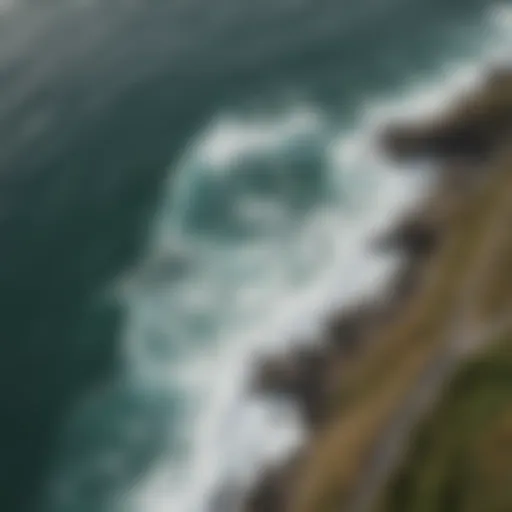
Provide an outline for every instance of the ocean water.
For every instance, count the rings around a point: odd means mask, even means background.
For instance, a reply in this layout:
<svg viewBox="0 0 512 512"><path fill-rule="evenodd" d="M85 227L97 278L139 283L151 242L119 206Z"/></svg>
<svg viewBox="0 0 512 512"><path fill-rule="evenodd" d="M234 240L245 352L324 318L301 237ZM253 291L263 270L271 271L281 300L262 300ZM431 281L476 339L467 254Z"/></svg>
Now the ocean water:
<svg viewBox="0 0 512 512"><path fill-rule="evenodd" d="M47 1L13 0L0 3L0 132L3 138L0 153L0 292L2 423L0 430L0 508L60 512L231 512L262 466L277 463L307 437L293 404L275 398L251 396L249 382L257 360L265 354L316 340L328 312L381 286L398 261L371 253L367 243L430 186L425 169L394 169L372 146L373 131L386 119L431 110L480 77L482 63L507 56L512 43L511 10L504 4L481 1L243 1Z"/></svg>

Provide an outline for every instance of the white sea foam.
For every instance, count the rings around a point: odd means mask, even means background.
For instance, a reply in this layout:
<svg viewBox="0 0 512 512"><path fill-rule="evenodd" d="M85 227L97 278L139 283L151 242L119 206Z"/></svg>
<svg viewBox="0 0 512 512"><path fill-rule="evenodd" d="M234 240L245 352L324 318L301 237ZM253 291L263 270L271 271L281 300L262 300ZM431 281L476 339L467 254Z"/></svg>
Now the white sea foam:
<svg viewBox="0 0 512 512"><path fill-rule="evenodd" d="M293 110L290 115L277 120L268 120L263 119L246 124L231 117L222 118L213 125L211 130L206 130L204 136L199 138L198 142L194 149L197 153L196 157L210 165L212 170L222 172L228 169L237 158L253 153L270 152L278 150L296 135L312 135L318 130L321 120L318 112L306 105L303 105Z"/></svg>
<svg viewBox="0 0 512 512"><path fill-rule="evenodd" d="M424 175L416 173L401 174L390 169L371 147L373 129L385 118L430 111L450 100L459 88L476 84L481 64L512 45L508 26L500 15L499 26L482 40L482 53L462 62L446 63L442 71L427 83L411 84L397 94L398 98L374 98L362 111L358 125L328 134L321 110L311 105L299 105L277 119L245 121L220 118L203 134L181 164L179 178L156 226L152 250L158 254L175 241L198 256L194 268L171 286L140 292L136 286L126 297L129 311L127 357L136 374L182 394L191 405L182 436L188 449L185 459L169 457L150 472L131 497L133 510L153 512L208 512L213 495L228 483L239 490L247 488L260 466L278 461L302 442L306 434L294 408L273 399L260 400L248 394L248 384L256 357L315 336L329 310L375 289L394 268L396 261L376 257L367 250L367 241L424 192L428 183ZM244 172L244 164L254 156L276 167L285 163L289 144L305 138L315 140L311 149L324 157L321 166L329 185L327 196L322 190L298 223L282 203L249 195L227 196L229 201L241 200L233 215L264 229L248 239L213 239L191 229L187 223L198 185L214 179L216 188L226 186L234 173ZM155 357L148 342L155 331L172 345L172 358ZM285 184L280 192L285 195L288 190Z"/></svg>

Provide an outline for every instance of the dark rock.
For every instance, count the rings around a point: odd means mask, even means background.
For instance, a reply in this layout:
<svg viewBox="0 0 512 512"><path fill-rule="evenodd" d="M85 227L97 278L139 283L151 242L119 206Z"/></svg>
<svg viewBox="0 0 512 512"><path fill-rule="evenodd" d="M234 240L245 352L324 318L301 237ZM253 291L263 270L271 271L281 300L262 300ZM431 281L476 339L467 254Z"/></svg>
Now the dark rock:
<svg viewBox="0 0 512 512"><path fill-rule="evenodd" d="M375 249L384 251L397 250L415 258L429 256L438 247L441 237L442 226L435 223L426 218L408 218L393 228L387 233L380 237L372 244Z"/></svg>
<svg viewBox="0 0 512 512"><path fill-rule="evenodd" d="M264 471L254 487L244 501L243 512L284 512L289 509L288 502L288 497L296 483L297 471L301 468L304 461L305 450L301 449L292 457L283 464L277 467L268 468Z"/></svg>
<svg viewBox="0 0 512 512"><path fill-rule="evenodd" d="M485 82L487 86L492 88L505 86L509 87L512 83L512 68L509 66L500 66L488 71Z"/></svg>
<svg viewBox="0 0 512 512"><path fill-rule="evenodd" d="M397 273L394 277L390 292L389 301L398 306L409 300L414 293L418 289L422 275L417 263L413 264L404 265Z"/></svg>
<svg viewBox="0 0 512 512"><path fill-rule="evenodd" d="M284 495L284 488L281 476L277 470L272 471L267 471L259 483L254 491L248 498L246 509L249 512L282 512L285 510Z"/></svg>
<svg viewBox="0 0 512 512"><path fill-rule="evenodd" d="M396 159L420 159L427 158L449 160L463 160L469 162L481 162L487 160L494 147L493 134L486 131L483 127L478 125L457 127L441 126L423 126L397 125L391 127L384 132L381 139L381 144L388 155Z"/></svg>
<svg viewBox="0 0 512 512"><path fill-rule="evenodd" d="M362 347L370 329L372 329L379 320L381 309L380 304L367 302L359 304L350 309L341 311L334 315L328 320L324 336L327 342L336 352L340 356L344 358L349 358L358 354Z"/></svg>
<svg viewBox="0 0 512 512"><path fill-rule="evenodd" d="M296 400L305 420L309 425L315 425L321 420L323 413L323 406L325 371L328 361L329 354L325 348L300 347L289 354L268 359L262 362L258 370L254 384L255 392L282 394Z"/></svg>
<svg viewBox="0 0 512 512"><path fill-rule="evenodd" d="M289 354L283 356L279 355L266 360L261 364L257 375L256 384L256 389L264 392L269 391L279 393L292 393L297 387L299 381L304 378L305 373L311 375L316 374L325 362L325 355L322 349L300 347L294 350Z"/></svg>
<svg viewBox="0 0 512 512"><path fill-rule="evenodd" d="M492 71L481 87L461 96L455 105L444 114L424 122L414 123L395 124L384 130L381 135L380 142L384 150L390 157L398 159L425 158L440 160L461 161L467 164L485 162L508 137L512 131L512 69L503 67Z"/></svg>

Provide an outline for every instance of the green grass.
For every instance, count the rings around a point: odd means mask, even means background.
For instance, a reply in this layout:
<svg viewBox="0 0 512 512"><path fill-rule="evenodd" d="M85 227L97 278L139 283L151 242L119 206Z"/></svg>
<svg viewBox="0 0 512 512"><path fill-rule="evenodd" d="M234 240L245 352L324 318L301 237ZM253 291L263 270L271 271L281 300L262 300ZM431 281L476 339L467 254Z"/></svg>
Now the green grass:
<svg viewBox="0 0 512 512"><path fill-rule="evenodd" d="M512 336L499 343L485 354L468 363L459 371L441 402L427 422L422 425L415 435L404 464L393 478L378 508L379 512L508 512L512 510Z"/></svg>

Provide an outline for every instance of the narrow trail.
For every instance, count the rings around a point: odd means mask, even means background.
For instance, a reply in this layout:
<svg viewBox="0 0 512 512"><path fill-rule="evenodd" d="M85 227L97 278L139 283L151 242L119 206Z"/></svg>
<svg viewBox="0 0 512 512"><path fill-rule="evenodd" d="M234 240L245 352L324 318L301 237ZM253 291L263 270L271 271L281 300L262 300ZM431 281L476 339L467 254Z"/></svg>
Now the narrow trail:
<svg viewBox="0 0 512 512"><path fill-rule="evenodd" d="M479 288L484 285L488 271L492 266L494 254L498 251L504 235L508 232L512 201L507 193L496 212L468 271L466 281L462 288L460 299L452 321L444 335L445 340L422 372L402 403L393 414L386 427L376 441L371 458L349 505L342 508L343 512L369 512L375 504L391 473L397 468L405 451L412 431L429 412L455 373L460 364L467 356L485 345L512 327L512 315L508 312L490 325L476 327L471 320Z"/></svg>

